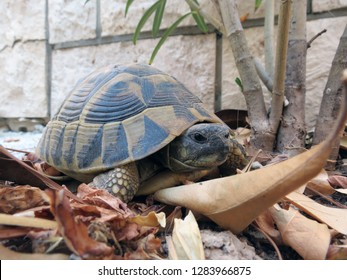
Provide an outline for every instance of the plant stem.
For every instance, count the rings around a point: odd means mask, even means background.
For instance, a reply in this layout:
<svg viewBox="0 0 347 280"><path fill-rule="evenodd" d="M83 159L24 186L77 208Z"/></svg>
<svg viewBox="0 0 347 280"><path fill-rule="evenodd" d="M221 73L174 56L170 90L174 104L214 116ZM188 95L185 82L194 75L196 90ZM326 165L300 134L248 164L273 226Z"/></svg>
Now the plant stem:
<svg viewBox="0 0 347 280"><path fill-rule="evenodd" d="M271 151L273 146L274 135L268 133L269 131L269 126L264 99L260 82L256 70L253 57L251 56L236 6L235 0L219 0L219 4L226 33L226 35L230 43L237 67L243 86L243 92L246 102L250 121L252 129L251 142L253 146L267 151Z"/></svg>
<svg viewBox="0 0 347 280"><path fill-rule="evenodd" d="M329 74L328 80L324 91L320 109L316 124L314 137L313 144L317 144L321 142L326 138L334 123L335 123L338 112L341 105L342 95L342 90L341 75L343 70L347 68L346 49L347 51L347 24L340 39L340 42L333 60ZM339 147L339 139L334 144L333 150L329 158L330 160L325 168L332 170L335 168L336 159L338 155Z"/></svg>
<svg viewBox="0 0 347 280"><path fill-rule="evenodd" d="M265 54L265 69L271 79L273 79L274 67L274 56L273 58L274 50L273 52L274 40L274 0L265 0L265 12L264 33L264 44Z"/></svg>
<svg viewBox="0 0 347 280"><path fill-rule="evenodd" d="M281 152L289 153L293 155L301 151L305 144L306 129L305 126L305 106L306 84L306 54L307 50L306 29L306 16L307 2L300 0L293 0L291 23L291 27L289 32L288 53L288 57L286 63L286 72L285 95L289 102L288 106L285 107L283 111L283 116L277 139L277 149Z"/></svg>
<svg viewBox="0 0 347 280"><path fill-rule="evenodd" d="M282 116L284 97L286 66L286 60L288 45L288 34L290 22L291 4L291 0L282 0L280 6L279 19L277 39L276 54L275 62L274 81L272 96L271 108L270 117L270 128L272 133L276 134Z"/></svg>

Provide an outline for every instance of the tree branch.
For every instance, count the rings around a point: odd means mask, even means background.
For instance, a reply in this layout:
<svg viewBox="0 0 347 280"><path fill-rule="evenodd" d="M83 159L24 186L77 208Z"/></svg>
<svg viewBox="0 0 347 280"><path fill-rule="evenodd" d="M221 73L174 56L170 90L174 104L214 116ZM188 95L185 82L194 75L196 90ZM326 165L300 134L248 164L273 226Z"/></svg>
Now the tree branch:
<svg viewBox="0 0 347 280"><path fill-rule="evenodd" d="M283 116L277 139L277 149L281 152L289 153L292 155L301 151L305 144L306 129L305 124L305 106L306 84L306 54L307 50L306 31L306 16L307 2L300 0L293 0L291 22L291 27L289 33L288 52L286 64L286 72L285 95L289 102L288 106L283 109Z"/></svg>
<svg viewBox="0 0 347 280"><path fill-rule="evenodd" d="M252 129L251 143L256 147L266 150L272 150L273 141L274 139L273 135L269 135L268 131L269 131L267 114L261 86L255 67L253 58L250 53L243 29L241 24L236 6L235 0L219 0L220 8L224 25L226 31L226 35L230 43L237 67L243 86L243 92L247 106Z"/></svg>

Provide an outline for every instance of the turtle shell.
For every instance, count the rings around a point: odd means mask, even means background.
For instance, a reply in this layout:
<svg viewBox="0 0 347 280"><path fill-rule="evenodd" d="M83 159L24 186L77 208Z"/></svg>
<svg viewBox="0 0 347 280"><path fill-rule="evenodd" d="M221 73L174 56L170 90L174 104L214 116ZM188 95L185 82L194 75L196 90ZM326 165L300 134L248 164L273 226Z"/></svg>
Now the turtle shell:
<svg viewBox="0 0 347 280"><path fill-rule="evenodd" d="M136 64L117 66L110 66L102 68L92 73L77 84L62 105L59 111L48 124L37 148L37 153L40 158L66 174L73 173L91 174L101 172L134 161L147 157L165 146L189 127L198 122L221 122L217 116L208 112L199 98L194 95L181 83L174 78L148 65Z"/></svg>

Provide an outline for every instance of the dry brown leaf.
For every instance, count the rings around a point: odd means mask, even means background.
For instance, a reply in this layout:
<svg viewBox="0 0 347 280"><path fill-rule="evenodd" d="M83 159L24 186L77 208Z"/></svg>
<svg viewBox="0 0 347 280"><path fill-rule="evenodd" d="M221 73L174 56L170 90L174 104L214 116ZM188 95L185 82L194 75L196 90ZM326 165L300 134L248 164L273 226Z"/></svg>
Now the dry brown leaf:
<svg viewBox="0 0 347 280"><path fill-rule="evenodd" d="M198 225L191 211L189 213L184 220L179 219L175 219L174 224L172 235L172 240L174 251L170 252L169 250L169 259L192 260L204 260L205 258L200 232Z"/></svg>
<svg viewBox="0 0 347 280"><path fill-rule="evenodd" d="M126 252L124 256L124 259L133 260L155 260L162 259L158 254L158 252L161 246L161 241L160 239L155 237L154 234L149 234L148 236L140 240L136 243L136 247L137 247L135 251L130 251ZM129 250L129 246L128 249Z"/></svg>
<svg viewBox="0 0 347 280"><path fill-rule="evenodd" d="M347 177L343 176L335 175L334 176L330 176L328 179L329 183L333 186L337 187L341 187L347 189Z"/></svg>
<svg viewBox="0 0 347 280"><path fill-rule="evenodd" d="M332 144L337 137L344 126L347 118L347 76L345 82L346 91L343 104L340 114L336 121L336 126L332 129L330 134L325 141L307 151L275 165L250 172L189 185L170 188L158 191L154 194L154 198L161 202L172 205L180 205L204 215L208 217L222 227L230 230L234 233L238 233L245 229L256 217L289 193L293 191L316 176L324 166L332 148Z"/></svg>
<svg viewBox="0 0 347 280"><path fill-rule="evenodd" d="M151 211L148 215L144 216L138 215L134 217L129 218L128 221L131 222L135 223L142 226L155 227L159 226L159 225L164 228L166 226L166 222L165 213L162 212L158 213Z"/></svg>
<svg viewBox="0 0 347 280"><path fill-rule="evenodd" d="M62 176L63 174L55 168L49 165L48 163L44 162L36 162L38 163L34 163L34 168L41 173L42 173L48 176Z"/></svg>
<svg viewBox="0 0 347 280"><path fill-rule="evenodd" d="M343 194L347 194L347 189L341 189L343 188L339 189L335 189L335 191Z"/></svg>
<svg viewBox="0 0 347 280"><path fill-rule="evenodd" d="M2 260L68 260L70 256L63 254L37 254L21 253L12 251L0 244L0 255Z"/></svg>
<svg viewBox="0 0 347 280"><path fill-rule="evenodd" d="M275 227L275 223L273 218L269 210L266 210L266 211L258 216L255 220L256 223L258 227L266 233L270 237L275 241L277 245L279 245L283 243L281 235L279 231Z"/></svg>
<svg viewBox="0 0 347 280"><path fill-rule="evenodd" d="M27 235L32 229L32 228L21 227L5 226L0 226L0 239L8 239L23 236Z"/></svg>
<svg viewBox="0 0 347 280"><path fill-rule="evenodd" d="M15 157L3 147L0 144L0 180L15 182L17 184L27 184L38 187L43 189L48 187L54 190L59 190L64 189L67 196L76 200L77 201L81 200L68 190L67 189L48 178L43 174L39 172L30 166L26 163L20 160Z"/></svg>
<svg viewBox="0 0 347 280"><path fill-rule="evenodd" d="M292 204L293 204L301 210L305 212L313 217L319 221L325 223L332 228L343 234L347 234L347 209L341 209L324 206L318 203L304 195L294 192L292 192L285 197L290 200Z"/></svg>
<svg viewBox="0 0 347 280"><path fill-rule="evenodd" d="M47 203L46 196L42 190L36 187L29 186L29 185L23 186L0 186L0 212L10 214L16 213L24 210L43 205Z"/></svg>
<svg viewBox="0 0 347 280"><path fill-rule="evenodd" d="M330 182L329 184L328 177L329 179L327 172L323 169L322 168L321 172L307 183L307 187L314 190L320 192L318 193L329 195L329 194L333 194L335 191L335 189L331 187Z"/></svg>
<svg viewBox="0 0 347 280"><path fill-rule="evenodd" d="M68 199L63 190L56 192L50 190L46 190L49 196L51 201L51 211L55 217L58 224L58 229L59 233L63 236L68 248L83 259L109 259L113 257L113 248L109 247L104 243L98 242L93 239L89 237L88 232L87 226L78 220L76 221Z"/></svg>
<svg viewBox="0 0 347 280"><path fill-rule="evenodd" d="M321 260L325 259L329 246L331 237L329 229L325 224L321 224L302 215L296 210L290 208L287 210L282 209L278 206L270 207L270 211L281 233L284 243L291 247L305 259L316 260Z"/></svg>
<svg viewBox="0 0 347 280"><path fill-rule="evenodd" d="M347 245L330 245L327 256L328 261L329 260L347 260Z"/></svg>

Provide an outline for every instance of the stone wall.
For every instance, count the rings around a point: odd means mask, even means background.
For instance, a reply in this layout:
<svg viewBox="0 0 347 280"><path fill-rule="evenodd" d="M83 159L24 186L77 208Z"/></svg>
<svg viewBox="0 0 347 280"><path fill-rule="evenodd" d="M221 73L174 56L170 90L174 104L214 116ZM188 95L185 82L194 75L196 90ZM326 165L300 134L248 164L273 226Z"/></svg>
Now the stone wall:
<svg viewBox="0 0 347 280"><path fill-rule="evenodd" d="M0 70L1 74L0 92L0 118L11 124L12 120L32 119L46 121L56 112L63 100L77 81L82 77L98 67L109 64L140 62L147 63L158 39L152 39L149 31L151 27L149 23L145 25L141 38L135 46L131 41L132 35L139 20L143 13L154 1L135 1L126 18L124 14L126 0L91 0L87 2L83 0L37 0L19 1L2 0L0 4L0 28L3 34L0 38ZM215 107L215 100L221 92L222 108L231 108L240 109L245 108L244 99L234 80L238 75L228 41L218 35L212 27L207 34L201 34L191 18L187 18L173 36L169 38L160 51L152 65L176 77L208 104L212 111ZM309 39L325 28L329 31L316 40L308 51L307 68L307 119L309 127L313 126L334 54L347 21L347 0L310 0L308 4L307 38ZM264 10L263 6L254 14L253 0L239 2L240 16L249 13L249 18L244 24L250 48L254 56L263 59L263 22ZM162 26L166 28L181 15L190 10L183 0L169 0ZM201 4L214 12L213 1L200 0ZM265 95L270 95L264 90Z"/></svg>

